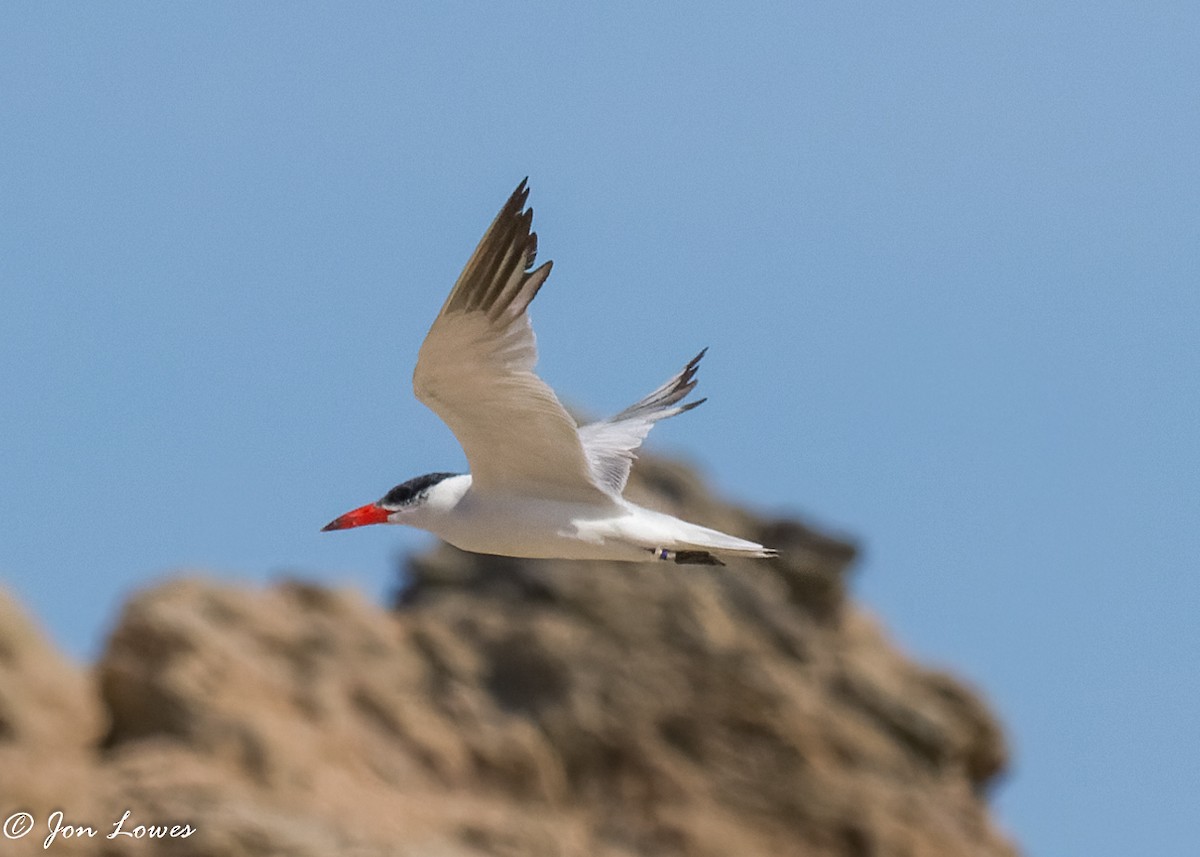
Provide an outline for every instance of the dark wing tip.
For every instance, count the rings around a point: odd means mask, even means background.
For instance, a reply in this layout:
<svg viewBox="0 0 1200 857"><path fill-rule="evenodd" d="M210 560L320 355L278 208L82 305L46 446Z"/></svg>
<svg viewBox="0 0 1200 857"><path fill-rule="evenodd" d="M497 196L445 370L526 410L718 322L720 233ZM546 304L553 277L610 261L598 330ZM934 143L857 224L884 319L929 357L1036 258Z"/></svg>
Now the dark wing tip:
<svg viewBox="0 0 1200 857"><path fill-rule="evenodd" d="M496 219L497 222L506 222L521 215L525 208L530 192L526 177L516 188L505 203Z"/></svg>
<svg viewBox="0 0 1200 857"><path fill-rule="evenodd" d="M679 392L681 397L692 391L697 383L695 377L697 373L699 363L708 350L706 346L701 352L691 359L677 377L673 392Z"/></svg>
<svg viewBox="0 0 1200 857"><path fill-rule="evenodd" d="M533 210L530 206L520 214L518 228L514 235L515 240L521 240L520 236L524 233L524 251L526 255L525 267L527 271L533 262L529 254L536 253L537 239L536 233L532 232Z"/></svg>
<svg viewBox="0 0 1200 857"><path fill-rule="evenodd" d="M526 271L531 270L536 260L538 245L538 241L536 232L531 232L526 245ZM532 214L532 209L529 210Z"/></svg>
<svg viewBox="0 0 1200 857"><path fill-rule="evenodd" d="M522 180L514 191L510 198L510 204L516 201L515 210L519 211L524 207L529 195L530 191L528 184L528 176Z"/></svg>
<svg viewBox="0 0 1200 857"><path fill-rule="evenodd" d="M494 322L503 317L515 317L524 311L549 272L548 262L534 271L538 246L537 235L532 231L533 209L526 207L530 190L526 176L512 193L480 241L443 306L442 313L484 311Z"/></svg>

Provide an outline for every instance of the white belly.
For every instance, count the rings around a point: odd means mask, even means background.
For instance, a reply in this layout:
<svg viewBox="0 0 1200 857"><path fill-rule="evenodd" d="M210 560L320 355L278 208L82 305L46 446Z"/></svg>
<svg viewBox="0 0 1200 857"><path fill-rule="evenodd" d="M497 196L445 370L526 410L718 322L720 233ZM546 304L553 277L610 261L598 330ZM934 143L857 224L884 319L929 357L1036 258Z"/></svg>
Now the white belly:
<svg viewBox="0 0 1200 857"><path fill-rule="evenodd" d="M631 542L629 528L635 508L615 503L605 508L520 497L493 498L476 496L468 492L449 513L423 523L424 527L451 544L468 551L526 558L604 559L653 561L650 547Z"/></svg>

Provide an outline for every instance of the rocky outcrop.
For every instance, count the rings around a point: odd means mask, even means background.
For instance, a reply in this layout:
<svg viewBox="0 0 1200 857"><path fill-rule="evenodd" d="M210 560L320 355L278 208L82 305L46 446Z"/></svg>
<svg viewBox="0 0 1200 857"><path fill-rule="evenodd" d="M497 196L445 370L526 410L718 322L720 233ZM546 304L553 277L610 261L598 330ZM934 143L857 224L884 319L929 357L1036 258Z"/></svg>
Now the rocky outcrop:
<svg viewBox="0 0 1200 857"><path fill-rule="evenodd" d="M890 645L874 620L847 599L843 581L854 547L788 520L769 521L718 501L683 467L649 459L639 464L632 490L642 501L771 544L782 559L722 568L507 560L439 548L410 562L392 610L382 610L355 594L293 581L254 591L187 577L152 588L131 599L93 676L65 664L13 610L0 604L0 812L28 811L41 827L10 846L40 854L46 819L55 807L98 832L53 842L57 853L199 855L652 855L1012 855L1014 850L989 822L985 789L1006 763L1002 732L979 698L954 677L913 664ZM190 836L104 839L127 809L126 830L137 824L188 827Z"/></svg>

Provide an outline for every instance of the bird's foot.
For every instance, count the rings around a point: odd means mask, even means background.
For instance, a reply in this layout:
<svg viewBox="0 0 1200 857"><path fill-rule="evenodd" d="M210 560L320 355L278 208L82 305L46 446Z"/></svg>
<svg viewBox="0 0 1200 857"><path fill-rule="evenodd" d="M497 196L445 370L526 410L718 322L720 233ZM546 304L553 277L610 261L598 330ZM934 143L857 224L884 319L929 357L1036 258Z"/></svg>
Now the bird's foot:
<svg viewBox="0 0 1200 857"><path fill-rule="evenodd" d="M655 548L647 548L656 559L663 561L673 561L677 564L700 565L709 565L724 566L723 562L715 555L706 551L694 550L673 551L665 548L657 547Z"/></svg>

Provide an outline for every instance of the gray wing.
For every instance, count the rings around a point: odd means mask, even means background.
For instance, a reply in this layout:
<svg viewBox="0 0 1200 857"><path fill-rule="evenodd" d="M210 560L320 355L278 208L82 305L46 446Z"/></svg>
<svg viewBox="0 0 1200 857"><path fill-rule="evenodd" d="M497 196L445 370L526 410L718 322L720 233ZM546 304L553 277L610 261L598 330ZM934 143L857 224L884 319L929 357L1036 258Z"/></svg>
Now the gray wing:
<svg viewBox="0 0 1200 857"><path fill-rule="evenodd" d="M527 494L581 502L611 501L609 494L596 484L575 423L553 392L533 371L537 360L536 341L526 310L551 271L550 261L533 270L537 241L531 230L532 210L524 209L529 192L523 180L490 226L454 286L421 347L413 378L415 394L449 426L466 452L475 490Z"/></svg>
<svg viewBox="0 0 1200 857"><path fill-rule="evenodd" d="M656 422L692 409L703 403L706 399L684 404L678 404L696 387L695 375L700 361L708 349L704 349L690 361L681 371L652 393L613 417L580 427L578 434L595 480L609 492L619 495L623 492L638 448Z"/></svg>

